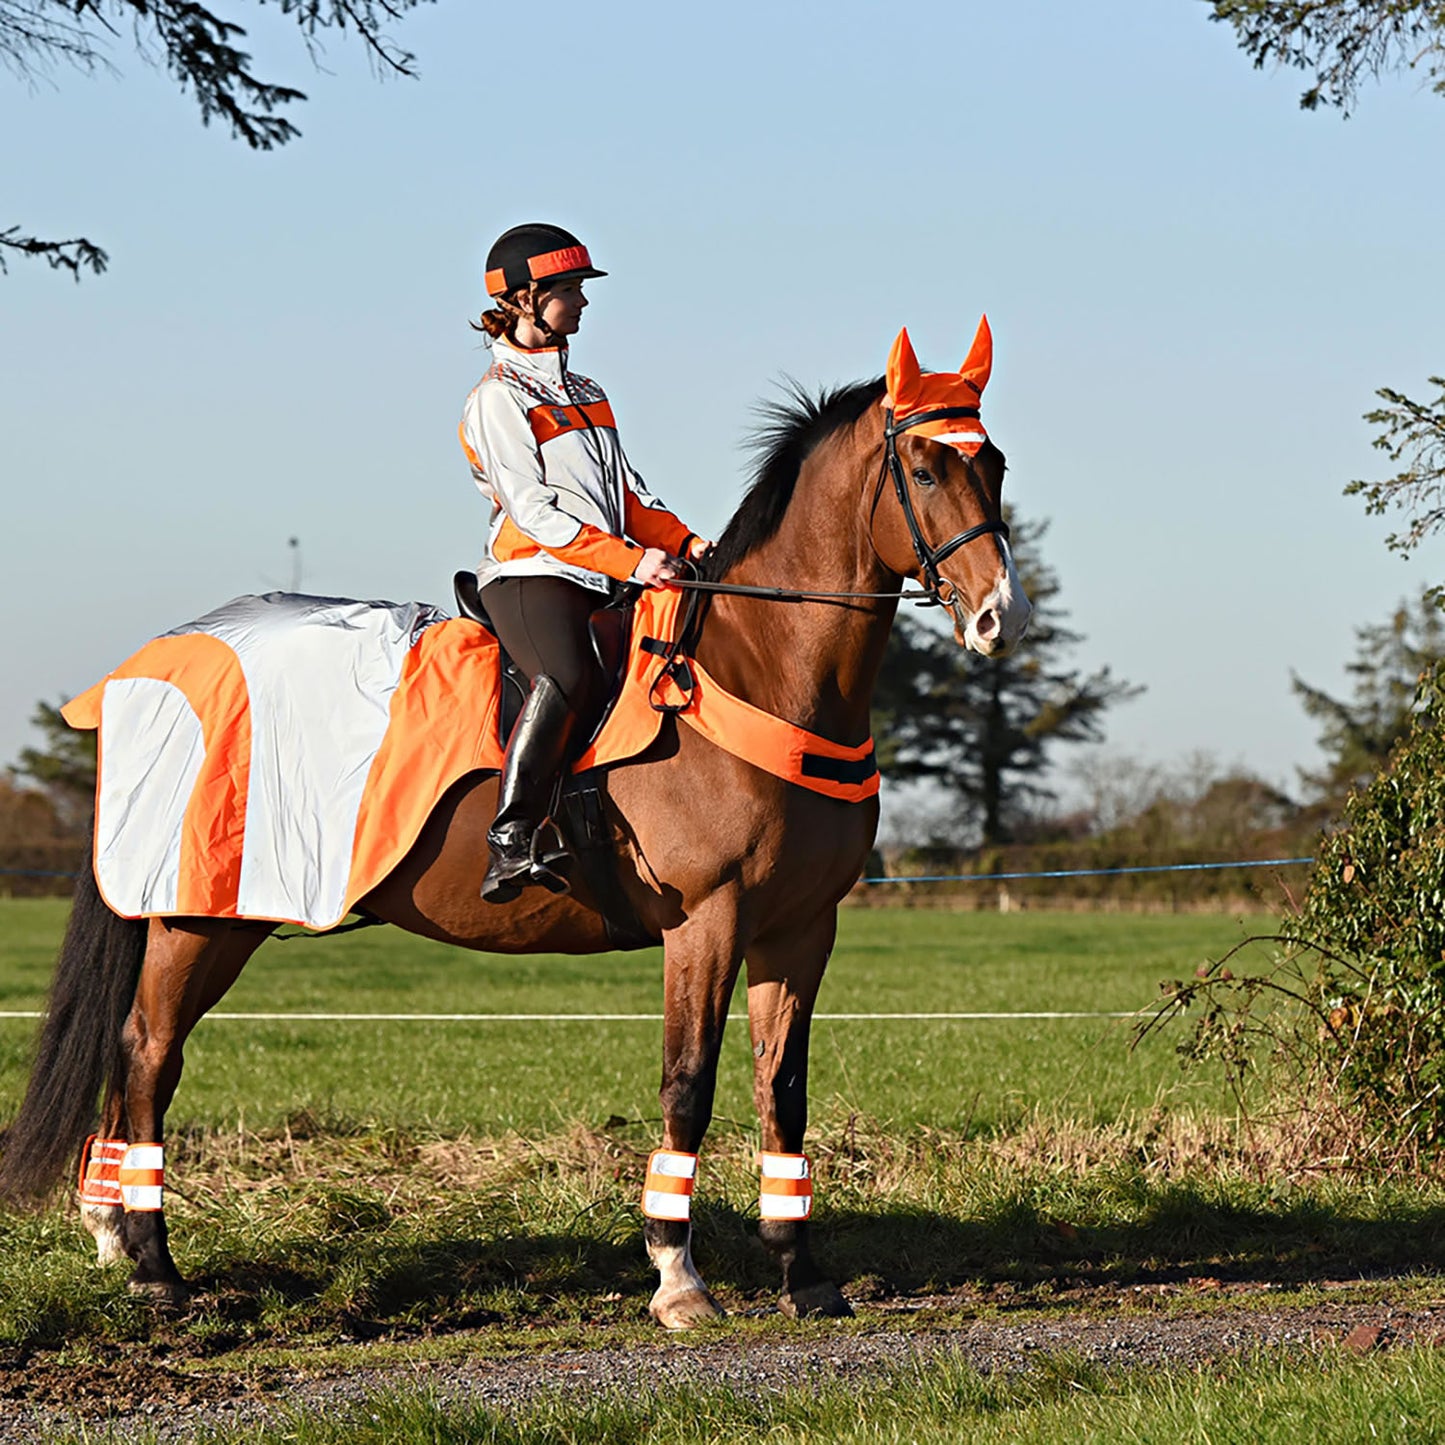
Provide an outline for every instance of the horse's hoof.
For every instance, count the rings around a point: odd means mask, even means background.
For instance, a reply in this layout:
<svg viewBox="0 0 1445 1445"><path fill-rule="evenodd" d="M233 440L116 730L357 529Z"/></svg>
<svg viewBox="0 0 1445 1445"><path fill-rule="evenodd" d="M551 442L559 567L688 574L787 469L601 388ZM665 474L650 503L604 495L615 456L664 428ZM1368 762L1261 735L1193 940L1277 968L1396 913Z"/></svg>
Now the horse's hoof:
<svg viewBox="0 0 1445 1445"><path fill-rule="evenodd" d="M123 1211L118 1206L104 1206L82 1203L80 1210L82 1223L95 1242L99 1266L108 1266L131 1262L125 1244Z"/></svg>
<svg viewBox="0 0 1445 1445"><path fill-rule="evenodd" d="M664 1299L659 1291L650 1304L650 1313L667 1330L684 1330L724 1318L727 1313L706 1289L690 1289Z"/></svg>
<svg viewBox="0 0 1445 1445"><path fill-rule="evenodd" d="M128 1292L163 1308L178 1309L185 1307L191 1299L192 1291L184 1281L178 1279L171 1281L159 1280L139 1281L133 1278L127 1285Z"/></svg>
<svg viewBox="0 0 1445 1445"><path fill-rule="evenodd" d="M122 1239L117 1235L96 1236L97 1262L99 1266L108 1267L129 1262L129 1257Z"/></svg>
<svg viewBox="0 0 1445 1445"><path fill-rule="evenodd" d="M828 1281L822 1281L785 1294L780 1298L779 1307L784 1315L793 1319L825 1317L836 1318L852 1317L854 1312L846 1299L835 1285Z"/></svg>

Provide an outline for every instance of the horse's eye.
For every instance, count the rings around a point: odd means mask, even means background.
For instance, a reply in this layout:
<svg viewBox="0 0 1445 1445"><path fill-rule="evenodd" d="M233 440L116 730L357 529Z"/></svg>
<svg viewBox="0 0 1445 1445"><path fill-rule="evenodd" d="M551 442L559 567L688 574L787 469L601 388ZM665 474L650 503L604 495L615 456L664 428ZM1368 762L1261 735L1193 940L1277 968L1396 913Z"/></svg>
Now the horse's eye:
<svg viewBox="0 0 1445 1445"><path fill-rule="evenodd" d="M924 468L914 468L912 472L912 478L914 482L921 486L931 486L935 484L935 480L929 471Z"/></svg>

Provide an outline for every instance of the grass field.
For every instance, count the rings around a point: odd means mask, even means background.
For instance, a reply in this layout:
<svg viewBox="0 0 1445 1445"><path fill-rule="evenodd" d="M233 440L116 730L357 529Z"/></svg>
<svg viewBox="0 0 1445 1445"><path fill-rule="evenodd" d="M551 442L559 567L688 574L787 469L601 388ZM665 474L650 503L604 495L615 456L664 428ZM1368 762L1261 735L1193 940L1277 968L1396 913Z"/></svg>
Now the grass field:
<svg viewBox="0 0 1445 1445"><path fill-rule="evenodd" d="M263 1023L204 1020L187 1051L185 1076L169 1123L173 1126L273 1128L295 1112L444 1131L545 1133L578 1122L656 1118L662 1029L659 1021ZM1148 1006L1161 979L1185 976L1266 922L1214 916L1111 916L847 910L820 999L819 1013L974 1012L1114 1012ZM1179 1085L1177 1064L1167 1039L1130 1054L1128 1026L1116 1020L821 1021L813 1031L811 1095L817 1108L860 1113L893 1126L988 1130L1012 1126L1043 1104L1083 1122L1103 1122L1153 1102L1161 1087ZM556 956L516 959L465 953L382 928L343 937L270 942L258 953L217 1012L661 1014L660 951L581 958ZM0 1012L41 1008L65 905L37 899L0 904ZM722 1071L717 1114L745 1125L752 1115L744 997L740 989ZM17 1103L34 1023L0 1019L0 1115Z"/></svg>
<svg viewBox="0 0 1445 1445"><path fill-rule="evenodd" d="M0 1351L49 1352L67 1369L145 1357L190 1372L347 1368L383 1347L401 1362L438 1349L501 1357L553 1347L652 1349L636 1199L646 1152L657 1141L660 1022L657 1021L202 1022L170 1120L169 1209L176 1260L202 1291L189 1313L164 1319L124 1293L124 1272L98 1272L69 1204L35 1216L0 1215ZM1217 1079L1180 1076L1174 1029L1130 1052L1128 1025L1111 1019L823 1020L814 1029L812 1090L820 1252L860 1311L852 1324L793 1325L772 1313L777 1273L754 1239L756 1183L748 1049L739 994L696 1203L698 1265L735 1317L739 1346L877 1328L869 1301L922 1301L919 1322L1067 1311L1193 1311L1315 1299L1321 1288L1386 1276L1391 1301L1434 1301L1445 1256L1445 1188L1433 1181L1279 1167L1242 1138ZM1445 1396L1445 1372L1429 1351L1376 1360L1295 1357L1143 1378L1063 1359L1024 1383L988 1379L947 1360L881 1380L865 1399L844 1384L762 1398L721 1388L673 1402L616 1395L535 1401L519 1414L452 1405L414 1390L375 1399L354 1415L300 1415L275 1433L218 1434L225 1440L698 1440L767 1434L781 1440L1010 1439L1367 1438L1367 1429L1318 1438L1306 1426L1316 1411L1376 1427L1378 1439L1426 1439ZM1163 979L1183 977L1269 922L1258 918L846 911L819 1012L1110 1012L1147 1007ZM662 977L658 953L518 960L463 954L380 928L342 938L267 944L219 1012L659 1014ZM53 902L0 903L0 1012L40 1008L65 909ZM34 1021L0 1019L0 1119L18 1101Z"/></svg>

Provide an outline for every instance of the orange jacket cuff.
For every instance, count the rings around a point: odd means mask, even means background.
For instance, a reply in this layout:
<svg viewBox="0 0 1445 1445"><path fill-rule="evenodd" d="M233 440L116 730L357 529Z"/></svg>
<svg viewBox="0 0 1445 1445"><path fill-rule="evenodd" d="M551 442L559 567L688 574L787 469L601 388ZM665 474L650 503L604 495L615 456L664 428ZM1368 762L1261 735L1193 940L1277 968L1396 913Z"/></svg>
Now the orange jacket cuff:
<svg viewBox="0 0 1445 1445"><path fill-rule="evenodd" d="M566 544L542 549L562 562L606 575L620 581L630 578L643 557L643 550L592 525L583 523L576 537Z"/></svg>

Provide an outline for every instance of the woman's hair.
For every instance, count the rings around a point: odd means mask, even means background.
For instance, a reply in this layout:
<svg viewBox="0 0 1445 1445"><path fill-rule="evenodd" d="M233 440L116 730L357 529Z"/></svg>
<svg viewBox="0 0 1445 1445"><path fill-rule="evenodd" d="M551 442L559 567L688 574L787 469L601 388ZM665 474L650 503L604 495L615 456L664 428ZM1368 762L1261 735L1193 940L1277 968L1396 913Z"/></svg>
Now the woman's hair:
<svg viewBox="0 0 1445 1445"><path fill-rule="evenodd" d="M497 299L499 304L483 312L477 320L468 322L473 329L484 331L492 339L510 337L514 329L520 313L515 303L516 291Z"/></svg>

